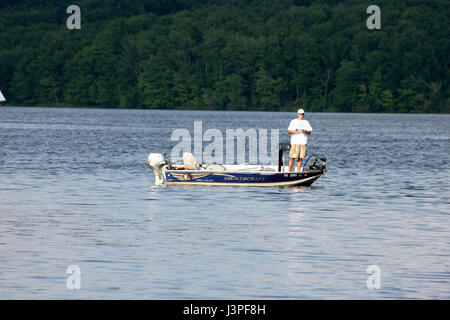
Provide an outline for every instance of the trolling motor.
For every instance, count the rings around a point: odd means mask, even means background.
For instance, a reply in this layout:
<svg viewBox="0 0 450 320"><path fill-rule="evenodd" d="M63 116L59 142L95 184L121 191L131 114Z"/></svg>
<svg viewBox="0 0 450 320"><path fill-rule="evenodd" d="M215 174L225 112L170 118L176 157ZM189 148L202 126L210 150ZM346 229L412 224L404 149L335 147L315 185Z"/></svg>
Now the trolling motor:
<svg viewBox="0 0 450 320"><path fill-rule="evenodd" d="M326 171L326 159L327 158L323 157L319 159L316 158L312 160L308 170L322 170ZM321 164L317 164L318 160L321 160ZM307 164L307 161L313 156L310 156L306 162Z"/></svg>

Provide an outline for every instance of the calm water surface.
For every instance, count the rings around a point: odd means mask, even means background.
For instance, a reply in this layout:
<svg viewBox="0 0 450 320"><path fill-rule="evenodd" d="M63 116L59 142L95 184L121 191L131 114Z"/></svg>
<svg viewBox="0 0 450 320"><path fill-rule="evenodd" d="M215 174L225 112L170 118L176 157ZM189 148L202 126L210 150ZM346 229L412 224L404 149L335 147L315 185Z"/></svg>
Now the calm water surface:
<svg viewBox="0 0 450 320"><path fill-rule="evenodd" d="M232 187L153 187L153 174L144 163L149 152L169 152L175 143L170 141L172 131L180 127L193 131L194 121L201 120L204 129L280 129L280 141L289 140L285 129L296 113L73 109L0 107L0 299L417 299L450 299L450 115L331 114L306 114L314 130L308 142L308 152L327 156L328 173L311 187L282 188ZM81 290L69 290L66 285L70 264L81 268ZM381 288L369 290L366 284L369 265L377 265L381 271Z"/></svg>

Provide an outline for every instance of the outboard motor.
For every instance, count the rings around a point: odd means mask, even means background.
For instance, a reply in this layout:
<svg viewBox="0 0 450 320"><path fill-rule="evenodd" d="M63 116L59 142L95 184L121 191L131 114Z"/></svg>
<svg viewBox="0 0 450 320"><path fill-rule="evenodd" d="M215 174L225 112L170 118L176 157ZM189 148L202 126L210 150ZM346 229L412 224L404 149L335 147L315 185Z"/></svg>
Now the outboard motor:
<svg viewBox="0 0 450 320"><path fill-rule="evenodd" d="M147 163L151 169L152 169L155 181L155 185L163 185L165 180L164 177L163 170L163 166L167 164L163 154L157 153L149 153Z"/></svg>

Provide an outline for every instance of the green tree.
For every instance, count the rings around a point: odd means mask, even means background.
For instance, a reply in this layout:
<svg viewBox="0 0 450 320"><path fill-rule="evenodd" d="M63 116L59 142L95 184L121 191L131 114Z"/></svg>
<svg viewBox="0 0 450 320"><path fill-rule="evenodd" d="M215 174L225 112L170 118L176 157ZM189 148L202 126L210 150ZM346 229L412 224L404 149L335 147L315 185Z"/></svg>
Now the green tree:
<svg viewBox="0 0 450 320"><path fill-rule="evenodd" d="M255 88L253 102L255 105L266 110L278 110L281 106L280 96L282 92L282 83L280 79L273 79L267 71L262 67L255 75Z"/></svg>
<svg viewBox="0 0 450 320"><path fill-rule="evenodd" d="M173 94L173 75L169 67L165 66L162 57L152 57L144 64L143 71L138 80L139 103L144 107L149 108L173 108L175 105Z"/></svg>
<svg viewBox="0 0 450 320"><path fill-rule="evenodd" d="M0 4L0 87L8 96L8 103L23 105L97 106L118 108L171 108L204 107L226 109L287 110L300 103L312 111L375 112L448 112L450 74L448 64L450 25L448 3L444 0L417 1L413 0L383 1L382 30L371 31L366 29L364 15L367 4L354 0L331 1L288 0L284 1L186 0L103 1L100 7L96 1L80 0L78 4L82 9L82 30L71 31L66 28L66 9L71 1L9 0Z"/></svg>

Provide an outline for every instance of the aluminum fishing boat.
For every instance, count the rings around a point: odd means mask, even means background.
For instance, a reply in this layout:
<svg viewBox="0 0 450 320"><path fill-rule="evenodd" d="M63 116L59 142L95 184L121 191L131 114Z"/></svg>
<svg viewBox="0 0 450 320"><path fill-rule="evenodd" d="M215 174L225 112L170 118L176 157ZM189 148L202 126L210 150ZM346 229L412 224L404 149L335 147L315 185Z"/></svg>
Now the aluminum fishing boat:
<svg viewBox="0 0 450 320"><path fill-rule="evenodd" d="M201 164L197 164L192 154L188 153L183 153L183 164L172 163L166 160L163 154L157 153L150 153L148 157L147 162L154 174L155 185L207 185L211 186L215 185L224 186L309 186L326 172L326 157L314 158L311 156L305 160L303 169L299 172L289 172L284 163L284 152L289 151L290 145L282 143L279 149L279 161L278 166L240 164L242 165Z"/></svg>

